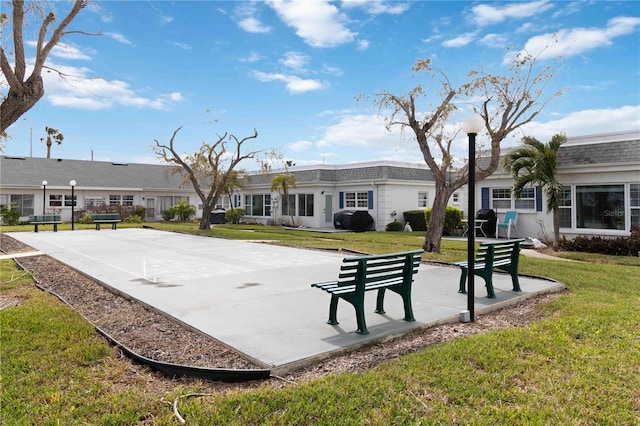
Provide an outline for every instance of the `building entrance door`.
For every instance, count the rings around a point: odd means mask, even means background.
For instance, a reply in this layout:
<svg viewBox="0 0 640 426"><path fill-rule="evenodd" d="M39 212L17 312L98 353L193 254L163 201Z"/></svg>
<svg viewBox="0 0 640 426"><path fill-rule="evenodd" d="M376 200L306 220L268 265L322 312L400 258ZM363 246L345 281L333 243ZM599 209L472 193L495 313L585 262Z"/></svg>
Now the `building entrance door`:
<svg viewBox="0 0 640 426"><path fill-rule="evenodd" d="M325 217L325 222L328 223L333 223L333 213L332 206L333 208L332 194L325 194L325 205L324 209Z"/></svg>
<svg viewBox="0 0 640 426"><path fill-rule="evenodd" d="M155 220L155 198L146 198L146 205L145 220L149 220L151 221Z"/></svg>

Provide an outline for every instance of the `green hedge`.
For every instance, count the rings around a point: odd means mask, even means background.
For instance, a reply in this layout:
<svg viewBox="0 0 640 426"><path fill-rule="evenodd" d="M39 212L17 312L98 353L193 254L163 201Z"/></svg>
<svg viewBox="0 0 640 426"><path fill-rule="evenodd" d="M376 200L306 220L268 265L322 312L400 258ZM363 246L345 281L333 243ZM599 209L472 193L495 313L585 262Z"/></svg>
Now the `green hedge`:
<svg viewBox="0 0 640 426"><path fill-rule="evenodd" d="M425 210L412 210L403 212L403 216L405 223L409 222L413 231L427 231L427 222L425 222Z"/></svg>
<svg viewBox="0 0 640 426"><path fill-rule="evenodd" d="M563 237L559 242L560 248L569 251L596 253L610 255L640 256L640 227L633 225L630 237L605 238L597 236L588 237L578 236L570 240Z"/></svg>
<svg viewBox="0 0 640 426"><path fill-rule="evenodd" d="M461 229L463 214L461 210L455 207L447 206L445 213L445 221L443 231L443 235L448 236L455 235L457 229ZM428 224L430 219L431 209L432 208L428 208L424 213L426 223Z"/></svg>

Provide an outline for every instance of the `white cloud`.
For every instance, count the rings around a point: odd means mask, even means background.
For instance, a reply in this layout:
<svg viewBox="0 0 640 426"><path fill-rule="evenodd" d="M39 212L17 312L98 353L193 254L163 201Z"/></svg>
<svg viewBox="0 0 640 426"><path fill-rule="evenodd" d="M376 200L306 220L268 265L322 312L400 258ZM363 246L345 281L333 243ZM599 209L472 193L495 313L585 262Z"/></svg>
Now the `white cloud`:
<svg viewBox="0 0 640 426"><path fill-rule="evenodd" d="M410 7L410 3L376 1L368 0L343 0L341 5L345 8L350 8L361 7L368 13L373 15L386 14L398 15L407 11Z"/></svg>
<svg viewBox="0 0 640 426"><path fill-rule="evenodd" d="M292 151L305 151L312 147L314 143L307 141L298 141L293 143L288 146L288 149Z"/></svg>
<svg viewBox="0 0 640 426"><path fill-rule="evenodd" d="M333 67L325 64L322 67L322 72L326 74L329 74L338 76L342 76L343 74L343 70L337 67Z"/></svg>
<svg viewBox="0 0 640 426"><path fill-rule="evenodd" d="M172 104L183 100L182 94L176 92L158 95L155 99L141 96L124 81L116 80L108 80L98 77L91 78L92 71L85 67L73 67L49 63L49 66L62 74L63 78L57 73L52 72L43 74L44 83L46 88L45 98L54 105L91 110L97 110L109 108L118 105L157 109L166 109Z"/></svg>
<svg viewBox="0 0 640 426"><path fill-rule="evenodd" d="M353 147L356 146L365 147L382 146L392 143L397 143L399 139L399 135L386 130L384 117L376 115L370 115L359 114L343 116L336 124L328 126L322 138L315 143L320 147L343 146Z"/></svg>
<svg viewBox="0 0 640 426"><path fill-rule="evenodd" d="M278 81L284 82L288 92L296 94L324 89L327 85L326 83L316 80L310 79L303 79L296 76L278 73L267 73L256 71L253 74L256 79L263 82Z"/></svg>
<svg viewBox="0 0 640 426"><path fill-rule="evenodd" d="M614 38L635 32L640 23L640 18L634 17L618 17L608 20L606 28L586 28L562 29L556 33L549 33L533 37L527 41L523 50L532 54L536 54L540 51L539 59L545 59L555 58L560 56L567 57L574 56L601 47L611 45ZM508 55L505 60L509 59Z"/></svg>
<svg viewBox="0 0 640 426"><path fill-rule="evenodd" d="M483 26L497 24L509 19L520 18L526 18L540 14L554 7L548 0L538 0L540 1L527 2L509 3L504 6L493 6L485 4L476 5L472 9L472 18L478 26Z"/></svg>
<svg viewBox="0 0 640 426"><path fill-rule="evenodd" d="M239 27L244 30L251 33L267 33L271 31L271 27L265 25L254 17L248 17L243 19L238 22Z"/></svg>
<svg viewBox="0 0 640 426"><path fill-rule="evenodd" d="M498 34L487 34L478 41L485 45L492 47L500 48L504 48L509 42L505 35Z"/></svg>
<svg viewBox="0 0 640 426"><path fill-rule="evenodd" d="M263 58L262 57L259 53L255 52L252 52L245 58L240 59L241 63L242 62L254 63L259 61Z"/></svg>
<svg viewBox="0 0 640 426"><path fill-rule="evenodd" d="M118 33L106 32L103 34L123 44L133 45L134 44L123 35Z"/></svg>
<svg viewBox="0 0 640 426"><path fill-rule="evenodd" d="M455 38L449 40L445 40L442 44L442 46L447 47L451 47L455 48L459 47L463 47L467 45L473 41L475 34L473 33L467 33L459 36Z"/></svg>
<svg viewBox="0 0 640 426"><path fill-rule="evenodd" d="M538 140L545 141L551 138L554 134L562 132L570 137L594 134L607 133L612 131L612 123L615 123L614 130L634 130L640 128L640 105L630 105L617 108L601 109L591 109L574 112L556 120L552 120L544 123L540 122L532 122L525 126L520 137L525 135L536 137Z"/></svg>
<svg viewBox="0 0 640 426"><path fill-rule="evenodd" d="M267 4L274 9L283 22L295 29L297 35L311 46L323 48L336 46L352 42L357 34L346 27L347 17L343 14L333 5L325 0L308 1L304 0L268 0Z"/></svg>
<svg viewBox="0 0 640 426"><path fill-rule="evenodd" d="M357 50L365 50L369 48L370 44L371 43L367 40L359 40L357 44Z"/></svg>
<svg viewBox="0 0 640 426"><path fill-rule="evenodd" d="M281 64L289 68L296 70L304 70L308 64L309 60L309 56L298 52L291 51L287 52L283 55L283 58L279 60Z"/></svg>
<svg viewBox="0 0 640 426"><path fill-rule="evenodd" d="M50 53L51 57L54 57L64 59L89 60L92 58L87 54L81 51L80 49L69 44L61 43L60 42L54 46ZM28 41L27 45L34 47L38 46L36 41Z"/></svg>
<svg viewBox="0 0 640 426"><path fill-rule="evenodd" d="M184 43L178 42L168 42L171 44L180 48L184 50L192 50L192 46L189 45Z"/></svg>

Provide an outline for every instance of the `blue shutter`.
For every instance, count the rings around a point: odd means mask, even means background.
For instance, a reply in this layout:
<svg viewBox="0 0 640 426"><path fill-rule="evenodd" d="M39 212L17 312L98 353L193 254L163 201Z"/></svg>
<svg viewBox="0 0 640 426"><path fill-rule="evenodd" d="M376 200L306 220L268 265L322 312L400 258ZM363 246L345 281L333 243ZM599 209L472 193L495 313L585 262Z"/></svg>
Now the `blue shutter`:
<svg viewBox="0 0 640 426"><path fill-rule="evenodd" d="M373 191L368 191L368 209L373 209Z"/></svg>
<svg viewBox="0 0 640 426"><path fill-rule="evenodd" d="M489 188L487 187L482 187L481 190L481 208L484 209L489 209L490 207L490 195Z"/></svg>
<svg viewBox="0 0 640 426"><path fill-rule="evenodd" d="M342 192L339 192L339 209L343 209L344 207L344 192L340 191Z"/></svg>
<svg viewBox="0 0 640 426"><path fill-rule="evenodd" d="M540 212L543 210L542 201L542 193L543 191L541 186L537 186L535 189L535 197L536 211Z"/></svg>

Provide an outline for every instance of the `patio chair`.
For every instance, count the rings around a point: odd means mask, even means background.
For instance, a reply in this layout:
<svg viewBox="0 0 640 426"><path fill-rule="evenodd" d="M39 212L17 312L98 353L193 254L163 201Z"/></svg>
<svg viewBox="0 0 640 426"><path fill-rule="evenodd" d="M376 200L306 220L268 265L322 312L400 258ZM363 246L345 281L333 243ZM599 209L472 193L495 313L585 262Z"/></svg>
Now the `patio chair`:
<svg viewBox="0 0 640 426"><path fill-rule="evenodd" d="M512 228L517 230L517 222L518 212L514 210L507 210L503 222L497 223L496 234L496 238L500 238L500 230L502 229L506 230L506 235L505 235L507 239L511 239L511 232Z"/></svg>

